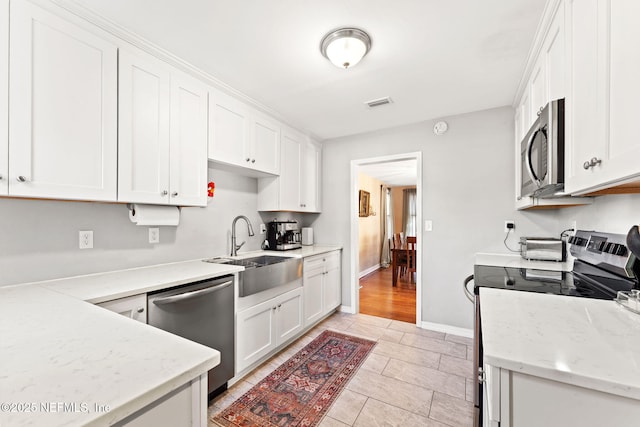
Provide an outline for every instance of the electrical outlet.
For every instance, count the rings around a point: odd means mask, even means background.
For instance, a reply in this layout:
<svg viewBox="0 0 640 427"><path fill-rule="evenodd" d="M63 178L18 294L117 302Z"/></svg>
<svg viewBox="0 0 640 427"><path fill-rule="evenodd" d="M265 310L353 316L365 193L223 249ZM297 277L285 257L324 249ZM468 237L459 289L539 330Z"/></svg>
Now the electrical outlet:
<svg viewBox="0 0 640 427"><path fill-rule="evenodd" d="M266 232L266 225L264 224L260 224L260 234L265 234Z"/></svg>
<svg viewBox="0 0 640 427"><path fill-rule="evenodd" d="M82 249L89 249L93 248L93 231L89 230L85 230L83 231L79 231L79 248Z"/></svg>
<svg viewBox="0 0 640 427"><path fill-rule="evenodd" d="M433 221L431 220L425 220L425 227L424 231L429 232L433 230Z"/></svg>
<svg viewBox="0 0 640 427"><path fill-rule="evenodd" d="M574 235L577 230L577 222L578 221L574 220L573 219L571 227L572 227L574 231Z"/></svg>
<svg viewBox="0 0 640 427"><path fill-rule="evenodd" d="M159 243L159 228L149 228L149 243Z"/></svg>
<svg viewBox="0 0 640 427"><path fill-rule="evenodd" d="M515 221L511 220L505 220L504 231L506 233L508 233L510 231L515 231Z"/></svg>

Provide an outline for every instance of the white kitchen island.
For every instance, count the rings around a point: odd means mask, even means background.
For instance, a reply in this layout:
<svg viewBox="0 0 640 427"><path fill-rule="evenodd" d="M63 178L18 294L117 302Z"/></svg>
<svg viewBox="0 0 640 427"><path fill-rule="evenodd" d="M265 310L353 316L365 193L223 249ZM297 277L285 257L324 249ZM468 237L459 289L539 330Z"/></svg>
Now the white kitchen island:
<svg viewBox="0 0 640 427"><path fill-rule="evenodd" d="M640 422L640 315L629 312L612 301L600 300L486 288L480 290L485 375L486 425L514 426L637 426Z"/></svg>

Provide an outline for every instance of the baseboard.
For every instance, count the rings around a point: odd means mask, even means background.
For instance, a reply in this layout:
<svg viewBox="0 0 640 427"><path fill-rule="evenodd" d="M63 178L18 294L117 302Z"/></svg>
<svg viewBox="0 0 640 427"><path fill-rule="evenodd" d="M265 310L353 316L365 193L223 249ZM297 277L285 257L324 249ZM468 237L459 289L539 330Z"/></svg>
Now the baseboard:
<svg viewBox="0 0 640 427"><path fill-rule="evenodd" d="M471 329L457 327L444 324L442 324L422 321L421 326L422 328L436 331L446 333L457 335L470 338L474 338L474 331Z"/></svg>
<svg viewBox="0 0 640 427"><path fill-rule="evenodd" d="M376 265L371 267L364 270L359 273L359 279L377 270L381 267L380 264L378 264Z"/></svg>
<svg viewBox="0 0 640 427"><path fill-rule="evenodd" d="M338 306L338 311L350 314L355 314L355 311L353 307L351 306L347 306L343 305L339 307Z"/></svg>

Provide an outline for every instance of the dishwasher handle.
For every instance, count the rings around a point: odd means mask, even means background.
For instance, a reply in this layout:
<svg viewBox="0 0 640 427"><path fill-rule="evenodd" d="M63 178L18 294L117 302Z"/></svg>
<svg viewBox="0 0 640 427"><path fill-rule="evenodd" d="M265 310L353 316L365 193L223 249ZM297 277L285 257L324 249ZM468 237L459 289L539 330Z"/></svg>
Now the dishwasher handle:
<svg viewBox="0 0 640 427"><path fill-rule="evenodd" d="M233 284L233 281L228 281L217 285L203 289L199 290L176 295L172 296L155 299L153 303L157 305L161 305L179 302L191 299L207 294L219 291Z"/></svg>

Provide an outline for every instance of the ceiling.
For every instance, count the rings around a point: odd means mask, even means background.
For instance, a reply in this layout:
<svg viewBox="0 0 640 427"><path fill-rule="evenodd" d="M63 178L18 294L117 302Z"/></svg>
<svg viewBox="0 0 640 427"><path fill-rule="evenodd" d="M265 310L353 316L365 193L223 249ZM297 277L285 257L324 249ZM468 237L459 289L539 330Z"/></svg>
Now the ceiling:
<svg viewBox="0 0 640 427"><path fill-rule="evenodd" d="M322 139L332 138L511 104L546 0L322 0L253 0L75 0L80 4L176 55L276 112L293 125ZM354 68L347 70L337 68L319 53L319 42L328 31L343 26L354 26L367 30L373 41L371 52ZM363 102L390 95L394 103L369 110Z"/></svg>
<svg viewBox="0 0 640 427"><path fill-rule="evenodd" d="M358 171L364 174L374 178L391 187L402 186L415 186L417 183L417 161L414 159L402 160L369 164L364 165L360 165Z"/></svg>

